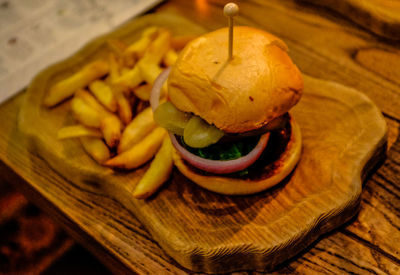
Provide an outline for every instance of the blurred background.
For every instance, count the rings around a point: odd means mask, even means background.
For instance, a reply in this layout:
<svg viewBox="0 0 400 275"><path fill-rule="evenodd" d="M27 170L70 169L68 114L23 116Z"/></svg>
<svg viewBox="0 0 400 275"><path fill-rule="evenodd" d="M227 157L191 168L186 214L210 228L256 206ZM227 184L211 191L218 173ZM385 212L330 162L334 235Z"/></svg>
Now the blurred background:
<svg viewBox="0 0 400 275"><path fill-rule="evenodd" d="M112 274L84 248L78 244L62 230L60 226L56 223L47 215L31 203L19 192L11 185L21 180L19 177L12 173L6 172L4 164L0 164L0 274L44 274L48 275L53 274Z"/></svg>
<svg viewBox="0 0 400 275"><path fill-rule="evenodd" d="M325 58L325 48L318 49L312 59L302 51L310 48L300 44L299 48L291 47L293 56L300 61L303 68L314 72L315 77L341 81L345 84L370 93L372 96L376 94L377 101L388 110L386 118L390 127L389 138L389 146L398 141L399 131L396 107L396 103L380 95L399 83L399 67L400 61L398 51L399 45L400 29L398 24L389 24L400 14L394 1L380 1L378 9L370 9L366 16L352 16L356 11L351 6L341 5L328 6L332 1L293 0L297 9L310 11L308 15L309 25L321 27L322 23L334 31L336 26L327 21L337 21L346 28L346 33L354 33L356 43L351 40L348 47L346 39L337 40L344 45L334 57L330 56L331 51L327 49ZM22 179L12 174L0 161L0 274L110 274L112 273L83 247L75 242L57 223L27 200L24 196L12 186ZM16 14L11 1L0 0L0 26L12 21ZM214 6L223 6L217 1L195 0L195 6L198 11L196 19L200 21L210 16L211 9L207 2L213 2ZM52 1L22 0L27 8L27 13L40 5L49 5ZM382 232L382 224L375 212L376 206L367 207L372 214L364 215L372 218L369 222L376 220L377 228L373 233ZM373 195L380 198L384 197L386 186L381 188L371 184L369 193L364 191L365 196ZM106 1L91 1L100 3L98 16L112 11L105 8L118 8ZM338 63L346 59L340 56L341 54L353 62L344 62L330 71L324 69L326 64L336 64L333 60L338 55ZM65 29L75 27L77 20L59 21ZM65 9L59 9L58 15L78 15ZM314 13L329 19L315 23ZM324 44L310 34L309 40L317 45ZM387 196L394 201L391 196L399 190L398 183ZM170 1L172 7L177 4L192 6L183 1ZM17 39L7 39L9 45L15 46ZM389 252L397 251L391 245L396 245L388 241ZM353 65L346 72L343 68L345 63ZM299 28L299 37L306 37L302 28ZM389 168L394 171L391 177L398 180L395 168ZM99 22L99 17L94 16L89 18L93 22ZM373 21L377 19L387 18L388 22ZM294 47L295 41L291 41L288 36L288 44ZM5 72L0 59L0 74ZM215 25L219 24L223 19L216 19ZM395 206L393 212L397 213L399 208ZM80 5L76 10L84 12ZM255 3L262 2L253 0L253 4L258 8ZM279 27L285 30L286 26L283 24ZM4 34L4 29L0 29L0 34ZM364 73L366 77L362 78L360 72ZM385 11L386 17L380 17ZM325 46L333 44L331 40ZM68 0L65 5L72 5ZM365 230L370 234L370 227ZM109 22L112 28L115 23ZM210 28L215 23L209 23ZM324 3L325 7L318 7ZM303 29L308 31L312 27ZM381 205L385 205L384 199ZM283 5L282 10L287 8ZM45 32L47 38L49 33Z"/></svg>

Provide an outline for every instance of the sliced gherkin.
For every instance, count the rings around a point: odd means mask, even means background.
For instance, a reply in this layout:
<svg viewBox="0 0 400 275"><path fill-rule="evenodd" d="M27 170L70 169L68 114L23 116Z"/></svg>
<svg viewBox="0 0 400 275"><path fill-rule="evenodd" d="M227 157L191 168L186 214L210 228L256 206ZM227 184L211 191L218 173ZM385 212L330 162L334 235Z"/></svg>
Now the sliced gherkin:
<svg viewBox="0 0 400 275"><path fill-rule="evenodd" d="M214 126L209 124L198 116L192 116L185 126L183 135L184 141L188 146L195 148L203 148L215 143L219 140L224 136L224 132L220 130Z"/></svg>
<svg viewBox="0 0 400 275"><path fill-rule="evenodd" d="M175 134L183 136L184 134L184 130L189 120L193 116L190 114L179 110L170 102L168 101L158 106L154 113L154 119L157 124Z"/></svg>

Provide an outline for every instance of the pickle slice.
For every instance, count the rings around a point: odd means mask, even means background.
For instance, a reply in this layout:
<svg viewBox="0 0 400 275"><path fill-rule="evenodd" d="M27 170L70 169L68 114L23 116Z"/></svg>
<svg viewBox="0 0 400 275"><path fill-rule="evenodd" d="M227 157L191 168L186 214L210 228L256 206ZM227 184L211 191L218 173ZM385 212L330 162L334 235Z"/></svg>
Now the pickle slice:
<svg viewBox="0 0 400 275"><path fill-rule="evenodd" d="M209 124L198 116L192 116L185 126L183 135L184 141L188 146L195 148L203 148L215 143L223 137L225 133L214 126Z"/></svg>
<svg viewBox="0 0 400 275"><path fill-rule="evenodd" d="M178 110L171 102L168 101L158 106L154 113L154 119L157 124L171 132L178 135L183 136L184 134L184 130L188 122L192 116L191 114Z"/></svg>

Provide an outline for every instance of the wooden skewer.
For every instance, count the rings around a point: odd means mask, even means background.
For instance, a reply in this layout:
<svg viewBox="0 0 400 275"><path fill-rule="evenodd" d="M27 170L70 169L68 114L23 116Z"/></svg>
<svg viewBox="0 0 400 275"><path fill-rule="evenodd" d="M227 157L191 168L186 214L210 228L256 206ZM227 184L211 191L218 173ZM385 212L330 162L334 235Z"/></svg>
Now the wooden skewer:
<svg viewBox="0 0 400 275"><path fill-rule="evenodd" d="M224 6L224 10L223 10L225 17L226 15L229 19L228 18L229 30L229 46L228 50L229 52L228 56L228 60L231 60L233 55L233 17L238 14L239 10L239 7L234 3L229 3Z"/></svg>

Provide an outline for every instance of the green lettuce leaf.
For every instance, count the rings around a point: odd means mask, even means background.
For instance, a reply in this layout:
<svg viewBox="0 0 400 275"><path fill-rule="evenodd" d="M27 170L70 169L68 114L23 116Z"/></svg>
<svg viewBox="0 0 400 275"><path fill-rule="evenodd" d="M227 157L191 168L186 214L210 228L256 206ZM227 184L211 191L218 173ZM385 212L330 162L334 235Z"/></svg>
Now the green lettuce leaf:
<svg viewBox="0 0 400 275"><path fill-rule="evenodd" d="M217 160L231 160L239 158L246 155L256 146L258 142L260 137L259 136L255 137L248 137L237 141L227 142L219 142L210 146L202 148L193 148L184 143L183 138L181 138L181 144L190 152L196 155L206 159Z"/></svg>

